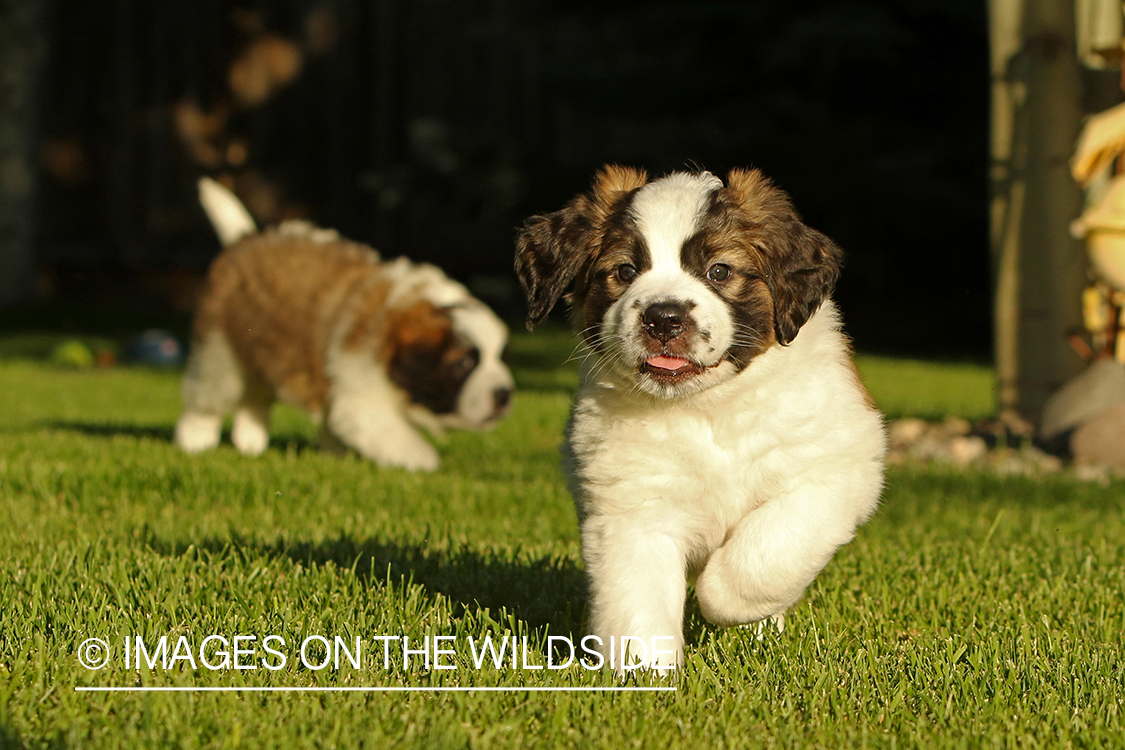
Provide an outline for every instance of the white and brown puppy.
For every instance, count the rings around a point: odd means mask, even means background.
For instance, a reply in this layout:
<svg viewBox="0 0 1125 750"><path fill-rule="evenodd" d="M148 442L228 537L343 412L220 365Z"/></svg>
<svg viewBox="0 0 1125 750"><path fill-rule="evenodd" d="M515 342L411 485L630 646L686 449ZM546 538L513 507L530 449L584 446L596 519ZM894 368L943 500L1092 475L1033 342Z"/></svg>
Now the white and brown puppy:
<svg viewBox="0 0 1125 750"><path fill-rule="evenodd" d="M875 509L881 491L885 445L883 422L858 379L831 295L838 275L842 253L828 238L803 224L786 195L756 171L732 171L725 182L708 173L677 173L650 183L642 172L610 166L600 173L591 191L552 214L531 218L518 237L516 268L528 299L530 325L543 319L567 289L573 319L590 351L568 430L565 460L580 519L583 551L590 587L590 630L619 671L628 663L667 670L682 661L682 621L688 581L692 578L704 617L722 627L782 618L828 561Z"/></svg>
<svg viewBox="0 0 1125 750"><path fill-rule="evenodd" d="M259 454L268 446L269 410L275 399L294 404L321 422L326 434L381 465L434 471L440 456L419 430L439 431L443 428L484 429L494 425L507 411L513 380L500 355L507 341L507 328L489 308L435 267L402 259L383 261L373 249L340 238L335 232L292 221L260 234L239 199L219 184L206 178L200 182L200 199L226 248L212 264L194 324L192 348L183 385L184 411L175 428L175 442L192 453L217 445L224 416L234 412L232 441L242 453Z"/></svg>

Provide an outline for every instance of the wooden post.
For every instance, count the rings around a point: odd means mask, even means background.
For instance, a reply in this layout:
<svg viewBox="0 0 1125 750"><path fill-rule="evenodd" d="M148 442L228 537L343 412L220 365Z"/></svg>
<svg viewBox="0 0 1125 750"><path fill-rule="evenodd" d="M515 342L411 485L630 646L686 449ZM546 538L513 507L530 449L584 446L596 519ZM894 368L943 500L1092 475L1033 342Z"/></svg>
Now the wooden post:
<svg viewBox="0 0 1125 750"><path fill-rule="evenodd" d="M991 243L994 279L994 325L999 407L1002 415L1036 421L1048 395L1080 370L1083 362L1068 347L1067 334L1081 326L1081 294L1086 282L1087 262L1082 244L1069 235L1069 223L1081 213L1082 192L1069 176L1068 164L1081 123L1081 86L1074 42L1074 10L1070 0L989 0L992 89Z"/></svg>

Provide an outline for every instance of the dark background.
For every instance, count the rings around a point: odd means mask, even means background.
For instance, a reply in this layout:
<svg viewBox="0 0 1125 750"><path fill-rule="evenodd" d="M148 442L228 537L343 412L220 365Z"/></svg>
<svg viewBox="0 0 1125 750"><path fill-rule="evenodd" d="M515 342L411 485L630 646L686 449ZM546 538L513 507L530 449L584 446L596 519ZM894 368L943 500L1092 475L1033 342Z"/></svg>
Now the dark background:
<svg viewBox="0 0 1125 750"><path fill-rule="evenodd" d="M383 251L438 263L517 322L524 312L511 271L513 231L529 214L557 209L607 161L647 168L654 174L698 166L720 174L734 166L758 166L789 192L808 222L836 239L849 255L837 296L859 350L986 359L991 339L987 234L988 63L986 7L983 0L843 0L816 2L461 0L378 0L350 2L188 0L56 0L51 11L49 57L43 80L35 243L43 296L110 296L122 307L156 299L187 310L200 274L219 248L195 200L195 178L204 173L230 180L262 223L304 215ZM231 81L231 67L254 59L259 72L279 63L263 50L278 39L300 71L263 86L253 101Z"/></svg>

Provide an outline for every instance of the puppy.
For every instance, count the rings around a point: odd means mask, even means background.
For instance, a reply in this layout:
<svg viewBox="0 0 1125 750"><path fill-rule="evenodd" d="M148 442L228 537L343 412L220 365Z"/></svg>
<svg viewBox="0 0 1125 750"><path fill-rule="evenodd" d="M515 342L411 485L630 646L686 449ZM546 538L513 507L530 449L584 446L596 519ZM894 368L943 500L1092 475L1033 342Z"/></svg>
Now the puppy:
<svg viewBox="0 0 1125 750"><path fill-rule="evenodd" d="M303 222L291 222L259 234L250 215L234 195L211 179L200 181L201 202L226 248L214 262L195 317L192 346L183 383L184 411L176 426L175 441L190 453L212 448L219 442L223 416L234 411L232 442L243 454L259 454L267 447L270 405L278 399L300 407L321 423L329 442L337 441L379 464L428 471L439 467L439 455L418 429L438 432L444 428L487 429L507 412L514 381L500 357L507 340L507 328L491 310L433 266L398 259L384 262L375 251Z"/></svg>
<svg viewBox="0 0 1125 750"><path fill-rule="evenodd" d="M638 665L665 671L683 663L682 623L687 584L692 577L703 616L721 627L774 619L777 625L836 551L875 510L881 490L885 441L883 421L860 382L831 297L843 254L828 238L803 224L786 195L757 171L732 170L725 183L709 173L677 173L650 183L643 172L609 166L599 174L590 193L576 197L560 211L531 218L517 237L516 269L529 303L529 327L543 319L567 289L572 318L590 352L565 438L564 462L579 515L590 597L589 631L618 672Z"/></svg>

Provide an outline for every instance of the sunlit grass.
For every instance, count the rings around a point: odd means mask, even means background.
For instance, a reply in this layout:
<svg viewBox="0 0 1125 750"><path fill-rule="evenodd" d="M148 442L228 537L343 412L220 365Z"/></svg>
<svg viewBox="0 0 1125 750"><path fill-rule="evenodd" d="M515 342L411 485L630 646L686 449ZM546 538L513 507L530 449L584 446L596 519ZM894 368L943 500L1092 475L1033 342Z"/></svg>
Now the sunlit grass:
<svg viewBox="0 0 1125 750"><path fill-rule="evenodd" d="M512 356L520 389L510 418L491 434L451 434L442 444L443 468L434 475L414 475L316 451L313 426L295 410L279 410L271 448L259 459L243 458L228 445L206 455L186 456L169 443L178 408L178 373L134 368L74 371L26 358L0 364L0 747L725 747L1115 747L1125 733L1125 607L1125 486L1085 484L1061 477L1043 481L907 468L891 470L881 510L827 567L780 635L710 628L690 605L688 659L674 694L630 693L93 694L74 691L75 686L610 686L618 683L600 671L475 667L466 643L483 635L529 637L529 667L544 662L548 636L581 637L586 607L577 526L558 466L558 446L576 377L571 334L552 329L515 337ZM893 416L984 416L992 410L988 369L860 357L859 368L878 404ZM288 662L278 671L125 665L123 638L235 636L284 636ZM454 636L453 670L384 664L377 636ZM301 666L295 647L310 635L364 639L363 667L315 670ZM79 644L102 637L117 651L107 668L91 672L78 663Z"/></svg>

